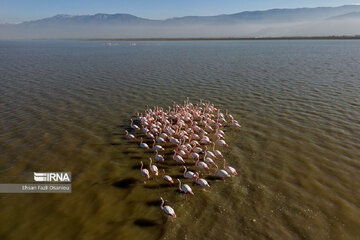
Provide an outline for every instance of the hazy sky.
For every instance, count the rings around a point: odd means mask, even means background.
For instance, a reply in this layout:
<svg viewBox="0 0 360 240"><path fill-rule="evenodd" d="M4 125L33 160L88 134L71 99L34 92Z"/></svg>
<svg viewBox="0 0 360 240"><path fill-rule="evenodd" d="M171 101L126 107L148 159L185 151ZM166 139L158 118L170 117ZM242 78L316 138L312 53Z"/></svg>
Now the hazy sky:
<svg viewBox="0 0 360 240"><path fill-rule="evenodd" d="M171 17L175 17L191 15L212 15L233 13L250 10L262 10L276 8L318 7L319 6L335 6L355 4L360 4L360 0L0 0L0 23L7 22L12 23L44 18L59 14L69 14L73 15L103 13L129 13L141 17L156 19L163 19Z"/></svg>

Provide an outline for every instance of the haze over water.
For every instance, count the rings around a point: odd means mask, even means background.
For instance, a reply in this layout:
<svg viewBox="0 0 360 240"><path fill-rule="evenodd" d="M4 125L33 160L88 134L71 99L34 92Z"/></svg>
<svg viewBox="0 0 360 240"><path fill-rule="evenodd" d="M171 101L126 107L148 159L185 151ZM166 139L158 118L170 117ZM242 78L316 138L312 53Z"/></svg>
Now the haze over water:
<svg viewBox="0 0 360 240"><path fill-rule="evenodd" d="M117 46L107 46L105 42L67 41L0 41L0 181L8 183L23 182L27 173L35 171L71 171L73 180L71 194L0 194L0 235L3 239L81 239L358 239L360 235L360 110L360 41L255 41L137 42L135 47L128 42L119 42ZM129 124L130 117L149 106L166 106L182 102L187 96L194 103L201 99L210 101L223 110L227 109L243 127L239 130L226 128L226 140L231 147L223 152L229 164L237 169L239 175L223 184L220 180L208 180L212 188L204 193L194 186L195 196L188 202L172 188L163 187L154 181L144 185L139 169L139 160L145 161L153 153L146 153L124 139L123 131ZM174 222L166 221L159 207L159 195L175 209L178 217ZM169 170L171 176L180 176L182 171L172 166Z"/></svg>

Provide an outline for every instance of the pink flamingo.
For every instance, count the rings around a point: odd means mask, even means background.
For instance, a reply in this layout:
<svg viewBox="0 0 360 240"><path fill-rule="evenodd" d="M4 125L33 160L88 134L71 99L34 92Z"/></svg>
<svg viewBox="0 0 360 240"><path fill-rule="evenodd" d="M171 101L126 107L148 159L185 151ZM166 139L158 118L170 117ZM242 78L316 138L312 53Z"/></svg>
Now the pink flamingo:
<svg viewBox="0 0 360 240"><path fill-rule="evenodd" d="M133 128L135 130L140 130L140 128L136 125L133 123L133 119L131 119L131 128Z"/></svg>
<svg viewBox="0 0 360 240"><path fill-rule="evenodd" d="M166 142L164 138L160 137L157 137L156 140L158 143L165 143Z"/></svg>
<svg viewBox="0 0 360 240"><path fill-rule="evenodd" d="M215 150L215 143L212 143L213 147L213 152L214 152L216 157L221 158L221 159L224 158L222 154L219 150Z"/></svg>
<svg viewBox="0 0 360 240"><path fill-rule="evenodd" d="M165 171L166 170L162 169L163 173L162 176L165 181L171 184L175 183L174 182L172 178L168 175L165 175Z"/></svg>
<svg viewBox="0 0 360 240"><path fill-rule="evenodd" d="M129 133L126 129L125 132L127 139L131 139L130 140L136 139L136 138L133 134L129 134Z"/></svg>
<svg viewBox="0 0 360 240"><path fill-rule="evenodd" d="M204 145L209 144L211 143L210 139L206 136L204 136L200 141L201 144L206 144Z"/></svg>
<svg viewBox="0 0 360 240"><path fill-rule="evenodd" d="M228 173L227 171L223 170L224 169L219 170L217 164L216 166L217 170L216 171L218 175L222 178L223 182L225 182L225 178L227 177L231 177Z"/></svg>
<svg viewBox="0 0 360 240"><path fill-rule="evenodd" d="M186 167L187 166L182 166L184 169L184 173L183 174L184 178L186 178L190 179L195 177L196 176L192 171L188 171Z"/></svg>
<svg viewBox="0 0 360 240"><path fill-rule="evenodd" d="M164 157L161 155L159 155L157 149L156 151L155 160L159 161L160 162L164 162Z"/></svg>
<svg viewBox="0 0 360 240"><path fill-rule="evenodd" d="M144 149L149 149L149 146L145 143L143 143L143 138L141 138L140 147Z"/></svg>
<svg viewBox="0 0 360 240"><path fill-rule="evenodd" d="M178 163L184 164L185 162L181 156L179 155L175 155L177 154L176 150L173 150L174 154L173 156L173 160L174 160Z"/></svg>
<svg viewBox="0 0 360 240"><path fill-rule="evenodd" d="M179 190L184 193L185 193L185 200L187 200L187 194L195 195L194 194L192 190L188 184L183 184L181 187L181 182L178 178L177 180L179 183Z"/></svg>
<svg viewBox="0 0 360 240"><path fill-rule="evenodd" d="M199 173L196 173L195 182L197 184L203 187L203 189L206 187L210 187L210 186L206 180L201 178L199 178Z"/></svg>
<svg viewBox="0 0 360 240"><path fill-rule="evenodd" d="M216 157L214 153L210 151L207 151L208 147L207 149L207 146L205 146L205 154L208 154L206 155L213 159L216 159Z"/></svg>
<svg viewBox="0 0 360 240"><path fill-rule="evenodd" d="M160 206L161 210L163 210L165 214L174 218L176 218L176 214L173 208L167 205L164 206L164 201L162 197L160 197L160 199L162 202Z"/></svg>
<svg viewBox="0 0 360 240"><path fill-rule="evenodd" d="M146 168L143 168L143 163L144 162L140 161L141 165L140 171L142 176L144 176L147 181L150 177L149 172ZM145 180L144 183L146 183Z"/></svg>
<svg viewBox="0 0 360 240"><path fill-rule="evenodd" d="M165 149L160 145L155 145L155 141L153 138L153 145L152 146L155 150L156 151L165 151Z"/></svg>
<svg viewBox="0 0 360 240"><path fill-rule="evenodd" d="M191 152L189 156L195 160L200 157L198 153L194 152Z"/></svg>
<svg viewBox="0 0 360 240"><path fill-rule="evenodd" d="M152 159L153 158L149 157L149 161L150 161L149 167L152 173L156 175L154 176L158 176L158 169L156 165L152 165Z"/></svg>
<svg viewBox="0 0 360 240"><path fill-rule="evenodd" d="M227 160L223 159L223 168L231 175L237 175L237 173L236 169L230 166L226 166L226 161Z"/></svg>
<svg viewBox="0 0 360 240"><path fill-rule="evenodd" d="M203 157L203 161L207 164L215 165L215 163L212 158L207 157L207 153L206 151Z"/></svg>
<svg viewBox="0 0 360 240"><path fill-rule="evenodd" d="M154 139L154 135L149 131L147 131L146 134L147 137L151 139Z"/></svg>
<svg viewBox="0 0 360 240"><path fill-rule="evenodd" d="M183 150L179 149L179 145L176 150L178 155L182 156L180 157L185 157L186 156L186 152Z"/></svg>
<svg viewBox="0 0 360 240"><path fill-rule="evenodd" d="M224 140L220 139L219 138L216 142L216 144L218 144L220 146L228 147L228 145Z"/></svg>
<svg viewBox="0 0 360 240"><path fill-rule="evenodd" d="M179 145L180 144L179 140L173 137L170 137L170 142L175 145Z"/></svg>
<svg viewBox="0 0 360 240"><path fill-rule="evenodd" d="M195 164L195 166L200 168L201 169L210 170L208 166L205 162L199 161L199 158L198 158Z"/></svg>

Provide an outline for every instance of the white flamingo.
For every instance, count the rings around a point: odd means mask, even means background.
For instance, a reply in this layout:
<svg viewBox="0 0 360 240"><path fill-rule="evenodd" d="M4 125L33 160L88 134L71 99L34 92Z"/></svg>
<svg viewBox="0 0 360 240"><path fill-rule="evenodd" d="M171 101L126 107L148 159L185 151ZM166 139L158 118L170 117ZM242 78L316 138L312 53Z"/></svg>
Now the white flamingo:
<svg viewBox="0 0 360 240"><path fill-rule="evenodd" d="M185 162L181 156L179 155L175 155L178 153L174 150L173 149L174 155L173 156L173 160L174 160L178 163L184 164Z"/></svg>
<svg viewBox="0 0 360 240"><path fill-rule="evenodd" d="M164 201L162 197L160 197L161 202L162 202L160 206L160 207L164 212L166 214L169 216L174 217L172 218L176 218L176 214L173 208L167 205L164 206Z"/></svg>
<svg viewBox="0 0 360 240"><path fill-rule="evenodd" d="M168 138L168 135L167 134L163 132L163 133L160 134L160 137L164 139L164 140Z"/></svg>
<svg viewBox="0 0 360 240"><path fill-rule="evenodd" d="M165 181L171 184L175 183L174 182L172 178L168 175L165 175L165 171L166 170L162 169L163 173L162 176Z"/></svg>
<svg viewBox="0 0 360 240"><path fill-rule="evenodd" d="M217 170L217 174L222 178L223 182L225 182L225 178L231 177L226 170L220 169L222 170L218 170L218 166L216 166Z"/></svg>
<svg viewBox="0 0 360 240"><path fill-rule="evenodd" d="M199 158L200 157L198 153L195 152L191 152L189 156L195 160Z"/></svg>
<svg viewBox="0 0 360 240"><path fill-rule="evenodd" d="M154 139L154 135L149 131L147 131L146 134L147 137L151 139Z"/></svg>
<svg viewBox="0 0 360 240"><path fill-rule="evenodd" d="M140 171L142 176L144 176L147 181L150 177L149 172L146 168L143 168L143 163L144 162L140 161L141 165Z"/></svg>
<svg viewBox="0 0 360 240"><path fill-rule="evenodd" d="M199 178L199 173L196 173L195 182L197 184L203 187L203 189L206 187L210 187L210 186L206 180L201 178Z"/></svg>
<svg viewBox="0 0 360 240"><path fill-rule="evenodd" d="M211 142L209 138L205 136L200 140L200 143L206 145L206 144L210 144Z"/></svg>
<svg viewBox="0 0 360 240"><path fill-rule="evenodd" d="M212 158L207 157L207 152L205 152L203 159L203 161L207 164L215 165L215 163Z"/></svg>
<svg viewBox="0 0 360 240"><path fill-rule="evenodd" d="M220 139L219 138L216 142L216 144L218 144L220 146L228 147L228 145L224 140Z"/></svg>
<svg viewBox="0 0 360 240"><path fill-rule="evenodd" d="M233 123L233 126L239 128L241 128L241 125L237 123Z"/></svg>
<svg viewBox="0 0 360 240"><path fill-rule="evenodd" d="M125 129L126 138L130 140L136 139L136 137L132 134L131 134L126 130Z"/></svg>
<svg viewBox="0 0 360 240"><path fill-rule="evenodd" d="M214 153L210 151L207 150L207 146L205 146L205 154L211 158L214 159L216 159L216 157Z"/></svg>
<svg viewBox="0 0 360 240"><path fill-rule="evenodd" d="M195 166L200 168L201 169L210 170L208 166L205 162L199 161L199 158L198 158L195 164Z"/></svg>
<svg viewBox="0 0 360 240"><path fill-rule="evenodd" d="M189 178L187 179L195 178L196 175L192 171L188 171L186 167L187 166L182 166L184 169L184 173L183 174L184 178Z"/></svg>
<svg viewBox="0 0 360 240"><path fill-rule="evenodd" d="M175 145L179 145L180 144L179 140L173 137L170 137L170 142Z"/></svg>
<svg viewBox="0 0 360 240"><path fill-rule="evenodd" d="M165 151L165 149L160 145L155 145L155 140L153 140L153 146L152 146L155 150L156 151Z"/></svg>
<svg viewBox="0 0 360 240"><path fill-rule="evenodd" d="M185 157L187 155L185 151L180 149L179 150L179 145L176 150L178 155L182 156L180 157Z"/></svg>
<svg viewBox="0 0 360 240"><path fill-rule="evenodd" d="M223 168L231 175L237 175L237 173L236 169L230 166L226 166L226 161L227 160L223 159Z"/></svg>
<svg viewBox="0 0 360 240"><path fill-rule="evenodd" d="M219 150L215 150L215 143L213 143L213 152L214 152L216 157L222 159L224 158L222 154Z"/></svg>
<svg viewBox="0 0 360 240"><path fill-rule="evenodd" d="M156 176L158 176L158 170L157 166L152 164L152 159L150 156L149 160L150 162L149 167L152 173Z"/></svg>
<svg viewBox="0 0 360 240"><path fill-rule="evenodd" d="M156 151L155 160L160 162L164 162L164 157L161 155L159 155L157 149Z"/></svg>
<svg viewBox="0 0 360 240"><path fill-rule="evenodd" d="M203 149L199 147L197 147L197 146L195 143L191 145L193 145L192 151L196 153L202 153L203 151Z"/></svg>
<svg viewBox="0 0 360 240"><path fill-rule="evenodd" d="M145 143L143 143L143 138L141 138L140 147L144 149L149 149L149 146Z"/></svg>
<svg viewBox="0 0 360 240"><path fill-rule="evenodd" d="M188 184L185 184L181 185L181 182L178 178L177 180L179 183L179 190L184 193L185 193L185 198L187 201L187 196L186 198L187 194L195 195L194 194L191 188Z"/></svg>
<svg viewBox="0 0 360 240"><path fill-rule="evenodd" d="M140 128L136 125L133 123L133 119L131 119L131 128L133 128L135 130L140 130Z"/></svg>
<svg viewBox="0 0 360 240"><path fill-rule="evenodd" d="M165 143L166 142L164 138L160 137L157 137L156 140L158 143Z"/></svg>

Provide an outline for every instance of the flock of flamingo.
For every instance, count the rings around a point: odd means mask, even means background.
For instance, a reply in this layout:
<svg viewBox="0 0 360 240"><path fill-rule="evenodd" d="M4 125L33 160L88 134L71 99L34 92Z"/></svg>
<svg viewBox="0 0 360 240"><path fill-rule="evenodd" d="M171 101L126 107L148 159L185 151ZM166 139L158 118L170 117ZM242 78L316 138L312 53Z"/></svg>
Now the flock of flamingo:
<svg viewBox="0 0 360 240"><path fill-rule="evenodd" d="M215 147L228 147L223 129L226 124L238 128L242 126L227 112L224 114L211 103L202 101L198 104L193 104L187 99L182 106L174 103L174 106L167 109L161 107L147 108L143 114L137 113L136 119L131 119L131 124L132 134L125 130L126 138L130 140L136 139L136 134L141 140L139 146L143 149L148 150L152 149L155 153L154 159L160 164L164 164L167 161L173 161L184 169L183 178L192 180L203 189L211 187L204 178L200 178L201 175L210 175L212 171L225 182L225 178L228 178L237 175L235 168L228 166L222 152ZM149 170L145 168L141 160L140 174L144 177L144 183L150 179L150 174L152 174L154 179L159 175L159 168L154 164L151 156L149 159ZM160 197L161 203L160 207L166 215L176 218L176 214L173 208L164 204L164 199ZM185 200L188 194L194 195L192 188L187 184L182 184L180 179L176 179L179 184L179 190L185 194ZM166 174L164 169L162 169L162 179L171 185L175 182L172 177ZM166 151L166 147L172 149L173 154L171 159L167 159L161 153ZM193 163L199 172L193 172L188 170L185 164ZM144 141L144 137L150 139L153 143L151 147ZM223 169L219 169L218 163L222 163Z"/></svg>

